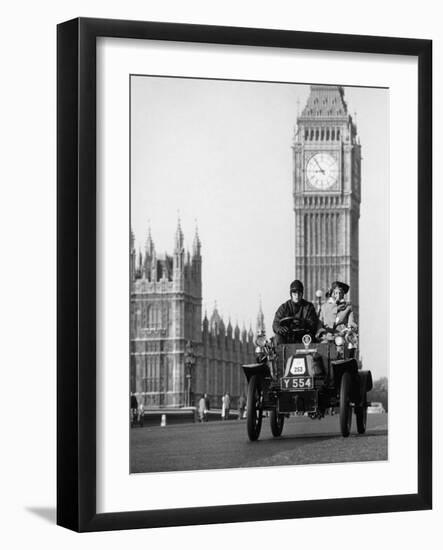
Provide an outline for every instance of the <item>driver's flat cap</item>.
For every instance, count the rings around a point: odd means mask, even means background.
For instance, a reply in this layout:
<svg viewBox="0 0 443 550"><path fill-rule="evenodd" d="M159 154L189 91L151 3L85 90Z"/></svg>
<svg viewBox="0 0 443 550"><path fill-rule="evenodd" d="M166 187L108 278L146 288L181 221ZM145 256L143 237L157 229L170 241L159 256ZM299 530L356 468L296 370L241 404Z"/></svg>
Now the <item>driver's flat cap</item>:
<svg viewBox="0 0 443 550"><path fill-rule="evenodd" d="M291 283L290 288L290 292L299 292L303 293L304 291L304 287L301 281L297 280L295 280Z"/></svg>

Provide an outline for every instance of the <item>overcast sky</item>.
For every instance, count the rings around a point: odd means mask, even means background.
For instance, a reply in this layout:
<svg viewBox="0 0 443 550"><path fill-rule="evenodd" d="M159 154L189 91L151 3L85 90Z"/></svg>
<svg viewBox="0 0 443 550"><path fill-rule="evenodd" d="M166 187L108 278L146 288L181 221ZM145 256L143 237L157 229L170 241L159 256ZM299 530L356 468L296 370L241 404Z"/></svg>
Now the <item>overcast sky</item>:
<svg viewBox="0 0 443 550"><path fill-rule="evenodd" d="M203 268L203 306L211 314L215 301L224 319L254 327L261 297L268 335L272 335L271 324L276 308L288 298L289 283L294 279L294 217L292 195L292 139L298 111L304 107L309 91L309 85L254 82L224 81L138 76L131 79L131 223L136 237L136 247L143 250L149 224L157 252L172 254L179 211L186 246L190 250L197 222L202 246ZM357 125L362 147L362 197L360 227L360 343L365 368L370 368L377 377L387 374L388 265L389 157L389 90L361 88L344 88L350 114L357 113Z"/></svg>

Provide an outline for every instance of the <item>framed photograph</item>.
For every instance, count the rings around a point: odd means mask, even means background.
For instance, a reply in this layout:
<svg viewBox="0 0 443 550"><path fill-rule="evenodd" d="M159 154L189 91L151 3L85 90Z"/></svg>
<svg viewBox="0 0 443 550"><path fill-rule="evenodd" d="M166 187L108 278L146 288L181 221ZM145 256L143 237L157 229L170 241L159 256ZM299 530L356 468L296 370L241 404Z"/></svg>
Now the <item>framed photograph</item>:
<svg viewBox="0 0 443 550"><path fill-rule="evenodd" d="M81 18L58 25L58 389L58 524L78 532L416 510L432 507L432 43L428 40Z"/></svg>

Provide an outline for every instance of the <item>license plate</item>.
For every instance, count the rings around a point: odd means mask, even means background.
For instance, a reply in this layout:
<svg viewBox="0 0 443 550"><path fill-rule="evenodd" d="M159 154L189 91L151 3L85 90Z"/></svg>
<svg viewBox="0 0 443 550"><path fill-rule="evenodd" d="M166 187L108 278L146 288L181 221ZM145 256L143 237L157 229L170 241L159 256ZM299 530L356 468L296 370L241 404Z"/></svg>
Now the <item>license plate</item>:
<svg viewBox="0 0 443 550"><path fill-rule="evenodd" d="M290 375L295 376L302 376L307 373L306 369L305 358L301 357L290 356L287 361L285 370L284 377L290 377Z"/></svg>
<svg viewBox="0 0 443 550"><path fill-rule="evenodd" d="M312 390L314 387L314 382L312 377L301 376L303 377L283 377L281 380L281 386L283 390Z"/></svg>

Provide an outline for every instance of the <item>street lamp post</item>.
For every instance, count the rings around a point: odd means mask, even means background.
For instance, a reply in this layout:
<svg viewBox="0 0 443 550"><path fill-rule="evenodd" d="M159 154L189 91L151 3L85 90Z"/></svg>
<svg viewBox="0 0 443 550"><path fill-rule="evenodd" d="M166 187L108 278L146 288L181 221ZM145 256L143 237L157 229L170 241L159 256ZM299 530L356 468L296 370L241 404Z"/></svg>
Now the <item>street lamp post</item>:
<svg viewBox="0 0 443 550"><path fill-rule="evenodd" d="M191 406L191 395L192 381L193 371L195 364L195 354L192 345L191 341L187 341L185 351L185 373L187 384L186 393L185 406Z"/></svg>
<svg viewBox="0 0 443 550"><path fill-rule="evenodd" d="M317 314L319 317L322 304L322 294L323 296L322 290L318 289L315 294L316 295L317 309Z"/></svg>

